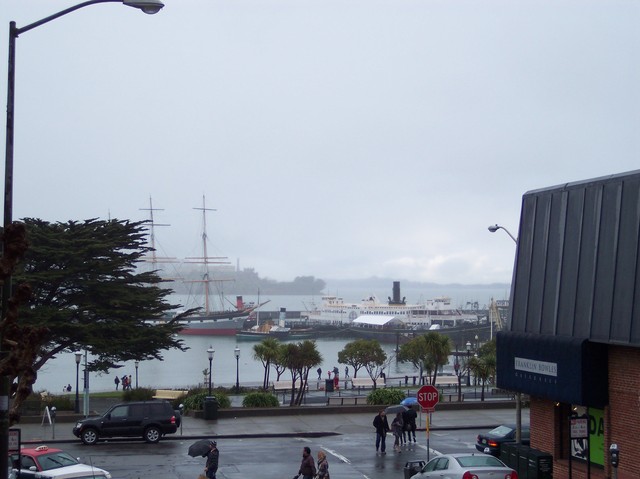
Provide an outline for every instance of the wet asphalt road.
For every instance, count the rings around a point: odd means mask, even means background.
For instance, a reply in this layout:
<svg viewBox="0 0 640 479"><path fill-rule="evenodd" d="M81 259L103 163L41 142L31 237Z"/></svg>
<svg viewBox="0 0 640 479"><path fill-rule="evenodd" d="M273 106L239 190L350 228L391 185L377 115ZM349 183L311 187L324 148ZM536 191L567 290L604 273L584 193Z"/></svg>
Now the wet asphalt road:
<svg viewBox="0 0 640 479"><path fill-rule="evenodd" d="M274 479L290 479L298 472L303 446L309 446L315 459L319 449L326 451L330 466L331 478L403 479L406 461L427 460L427 441L425 431L420 431L417 443L404 446L401 453L393 452L393 436L387 436L387 451L385 455L375 453L375 435L362 433L334 435L314 438L288 437L272 438L232 439L219 440L220 461L217 479L243 479L247 478ZM185 453L194 439L164 440L157 444L149 444L139 441L119 441L103 442L93 446L85 446L79 443L60 445L66 450L86 463L108 470L115 479L197 479L204 466L205 458L192 458ZM475 438L481 429L461 429L431 432L429 437L430 457L437 453L475 452Z"/></svg>

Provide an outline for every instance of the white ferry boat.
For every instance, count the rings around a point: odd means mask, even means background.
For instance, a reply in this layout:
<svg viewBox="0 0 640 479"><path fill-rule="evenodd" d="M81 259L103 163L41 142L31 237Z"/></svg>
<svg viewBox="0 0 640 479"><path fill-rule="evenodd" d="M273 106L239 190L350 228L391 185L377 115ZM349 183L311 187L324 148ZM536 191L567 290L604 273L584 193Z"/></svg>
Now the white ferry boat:
<svg viewBox="0 0 640 479"><path fill-rule="evenodd" d="M391 316L401 321L406 329L427 330L433 325L438 325L444 328L459 326L466 322L477 322L477 315L465 313L452 306L450 297L439 297L425 302L410 304L406 302L406 298L400 298L400 282L393 282L393 296L389 298L387 302L381 302L374 294L356 303L347 303L340 297L327 295L322 297L320 306L313 306L301 314L310 326L329 326L340 327L349 326L356 318L370 316Z"/></svg>

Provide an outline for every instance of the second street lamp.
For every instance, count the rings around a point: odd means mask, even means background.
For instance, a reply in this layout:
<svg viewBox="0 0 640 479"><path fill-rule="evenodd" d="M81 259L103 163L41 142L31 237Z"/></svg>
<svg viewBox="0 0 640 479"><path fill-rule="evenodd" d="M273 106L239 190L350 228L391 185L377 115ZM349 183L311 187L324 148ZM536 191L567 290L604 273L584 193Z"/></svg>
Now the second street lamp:
<svg viewBox="0 0 640 479"><path fill-rule="evenodd" d="M471 384L470 379L470 369L469 364L471 356L471 342L467 341L466 345L467 355L467 384L468 388Z"/></svg>
<svg viewBox="0 0 640 479"><path fill-rule="evenodd" d="M138 371L139 363L140 363L137 359L134 363L135 367L135 374L136 383L135 385L137 390L138 388Z"/></svg>
<svg viewBox="0 0 640 479"><path fill-rule="evenodd" d="M516 444L520 444L521 442L522 423L521 410L521 393L517 390L515 394L516 410L516 433L515 440ZM488 227L488 230L494 234L499 228L503 230L509 235L516 245L517 248L518 244L518 241L516 237L509 232L509 230L502 226L497 224Z"/></svg>
<svg viewBox="0 0 640 479"><path fill-rule="evenodd" d="M75 406L74 411L77 415L80 412L79 407L79 367L82 357L82 353L80 352L76 352L75 354L76 370L76 376L75 399Z"/></svg>
<svg viewBox="0 0 640 479"><path fill-rule="evenodd" d="M212 391L212 363L215 351L211 345L210 345L207 351L209 361L209 365L208 386L208 394L210 398Z"/></svg>
<svg viewBox="0 0 640 479"><path fill-rule="evenodd" d="M240 393L239 392L239 364L240 350L238 346L236 346L234 350L234 352L236 360L236 394Z"/></svg>

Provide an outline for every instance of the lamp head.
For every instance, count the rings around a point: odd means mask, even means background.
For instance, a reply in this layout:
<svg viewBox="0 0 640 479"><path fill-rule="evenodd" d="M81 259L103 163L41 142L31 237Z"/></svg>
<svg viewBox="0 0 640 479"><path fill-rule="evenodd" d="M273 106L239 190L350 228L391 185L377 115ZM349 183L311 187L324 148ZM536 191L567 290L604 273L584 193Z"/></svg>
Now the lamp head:
<svg viewBox="0 0 640 479"><path fill-rule="evenodd" d="M123 0L123 4L129 6L140 9L142 11L147 14L155 14L161 10L165 5L159 0Z"/></svg>
<svg viewBox="0 0 640 479"><path fill-rule="evenodd" d="M76 364L80 364L82 356L82 353L80 352L76 352L75 355L75 360Z"/></svg>
<svg viewBox="0 0 640 479"><path fill-rule="evenodd" d="M240 357L240 350L238 346L236 346L234 350L235 355L236 359Z"/></svg>
<svg viewBox="0 0 640 479"><path fill-rule="evenodd" d="M139 366L140 361L136 360L134 363L135 368L137 369Z"/></svg>
<svg viewBox="0 0 640 479"><path fill-rule="evenodd" d="M212 361L215 351L211 345L210 345L208 349L207 348L208 359Z"/></svg>
<svg viewBox="0 0 640 479"><path fill-rule="evenodd" d="M468 340L466 344L467 352L470 352L471 348L471 342L469 341Z"/></svg>
<svg viewBox="0 0 640 479"><path fill-rule="evenodd" d="M488 230L493 233L495 233L500 227L500 226L496 224L488 227Z"/></svg>

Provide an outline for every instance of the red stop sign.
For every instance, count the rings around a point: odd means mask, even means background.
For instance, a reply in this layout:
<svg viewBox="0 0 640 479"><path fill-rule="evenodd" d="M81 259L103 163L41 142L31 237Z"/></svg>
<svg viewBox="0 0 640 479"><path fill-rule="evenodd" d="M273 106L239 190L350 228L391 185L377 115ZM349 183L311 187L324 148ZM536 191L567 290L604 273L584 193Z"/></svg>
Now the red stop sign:
<svg viewBox="0 0 640 479"><path fill-rule="evenodd" d="M427 409L433 409L439 400L439 394L437 388L431 385L424 385L418 390L417 397L417 401L422 408Z"/></svg>

